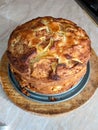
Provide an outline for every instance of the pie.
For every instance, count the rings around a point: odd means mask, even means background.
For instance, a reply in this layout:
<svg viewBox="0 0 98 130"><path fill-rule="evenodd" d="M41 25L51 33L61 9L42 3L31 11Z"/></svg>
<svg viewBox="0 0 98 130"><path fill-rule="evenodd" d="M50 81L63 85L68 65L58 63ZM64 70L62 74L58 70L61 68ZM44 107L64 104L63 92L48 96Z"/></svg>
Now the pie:
<svg viewBox="0 0 98 130"><path fill-rule="evenodd" d="M56 94L64 92L68 90L78 83L83 76L85 75L87 67L87 64L90 58L91 50L91 42L85 30L84 30L72 21L61 18L56 18L48 16L44 16L46 17L39 17L25 23L17 27L16 28L11 34L8 42L7 55L9 62L11 71L15 76L17 81L20 85L21 90L24 90L29 89L29 90L37 93L46 94Z"/></svg>

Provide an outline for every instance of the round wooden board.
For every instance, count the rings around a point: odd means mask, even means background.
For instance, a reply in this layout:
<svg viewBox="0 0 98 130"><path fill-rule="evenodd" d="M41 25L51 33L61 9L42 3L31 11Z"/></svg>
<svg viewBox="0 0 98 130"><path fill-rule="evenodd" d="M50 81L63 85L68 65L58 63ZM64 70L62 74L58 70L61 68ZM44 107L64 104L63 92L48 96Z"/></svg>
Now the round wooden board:
<svg viewBox="0 0 98 130"><path fill-rule="evenodd" d="M6 51L1 60L0 71L1 80L2 86L7 95L12 102L21 108L30 112L41 114L48 115L59 114L68 112L73 110L79 107L87 101L94 93L98 86L98 58L93 50L92 50L90 62L91 71L90 74L90 78L86 86L82 91L82 92L78 94L78 95L71 99L70 100L55 104L45 104L36 102L28 99L23 96L16 91L16 90L11 83L9 79L7 67L8 67L8 60L6 55Z"/></svg>

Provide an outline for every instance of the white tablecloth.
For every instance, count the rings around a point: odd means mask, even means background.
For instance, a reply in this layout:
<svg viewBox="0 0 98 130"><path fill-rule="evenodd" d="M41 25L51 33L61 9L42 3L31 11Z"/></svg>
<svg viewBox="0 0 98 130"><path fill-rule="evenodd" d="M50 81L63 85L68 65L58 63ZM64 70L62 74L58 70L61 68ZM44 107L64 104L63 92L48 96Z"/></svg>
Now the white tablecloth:
<svg viewBox="0 0 98 130"><path fill-rule="evenodd" d="M6 49L9 36L12 31L16 26L34 18L40 16L47 16L62 17L73 21L86 30L92 42L92 47L95 51L98 56L98 27L93 21L85 12L74 0L0 0L0 58L1 58ZM32 114L23 110L12 103L8 98L0 85L0 122L5 123L8 125L8 129L11 130L98 130L98 89L88 102L79 108L71 112L63 114L64 115L48 117Z"/></svg>

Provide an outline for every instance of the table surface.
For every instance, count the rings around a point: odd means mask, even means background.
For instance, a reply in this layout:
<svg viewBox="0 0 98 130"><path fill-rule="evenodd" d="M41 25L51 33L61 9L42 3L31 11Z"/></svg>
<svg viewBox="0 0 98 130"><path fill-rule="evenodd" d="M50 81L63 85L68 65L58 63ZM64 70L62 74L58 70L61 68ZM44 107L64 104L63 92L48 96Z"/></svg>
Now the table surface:
<svg viewBox="0 0 98 130"><path fill-rule="evenodd" d="M98 56L98 46L97 42L98 32L98 27L94 22L87 14L75 1L75 0L64 0L0 0L0 58L1 58L5 51L7 47L8 37L9 39L10 34L12 31L16 26L25 22L39 16L47 16L62 17L73 21L86 30L92 42L92 47L95 51ZM3 90L1 84L0 87L0 122L5 123L8 127L9 130L61 130L98 130L98 90L96 90L96 91L89 101L88 101L83 105L79 108L71 112L63 114L64 115L50 116L46 116L34 114L25 111L13 104L8 98Z"/></svg>

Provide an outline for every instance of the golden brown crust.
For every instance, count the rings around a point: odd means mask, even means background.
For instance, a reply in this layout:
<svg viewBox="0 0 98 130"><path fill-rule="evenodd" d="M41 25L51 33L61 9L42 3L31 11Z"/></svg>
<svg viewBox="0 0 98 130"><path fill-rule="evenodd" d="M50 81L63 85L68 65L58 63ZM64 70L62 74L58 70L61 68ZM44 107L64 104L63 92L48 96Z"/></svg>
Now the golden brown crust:
<svg viewBox="0 0 98 130"><path fill-rule="evenodd" d="M68 86L69 89L72 85L72 84L67 86L68 78L71 78L73 75L77 77L78 74L78 78L74 78L72 82L76 83L85 73L86 69L86 65L90 57L91 46L90 45L90 40L85 31L79 27L74 23L71 21L64 19L60 18L46 17L39 17L37 18L32 20L22 25L17 27L12 33L9 39L7 53L9 60L10 63L14 72L15 72L22 77L21 80L26 80L26 82L34 84L35 88L40 89L39 90L42 94L44 90L39 88L45 87L45 83L47 88L54 85L55 86L60 86L60 84L65 91ZM47 89L47 92L44 93L52 93ZM57 91L53 92L54 93L58 93L58 91L56 92ZM65 83L66 84L64 87L64 81Z"/></svg>
<svg viewBox="0 0 98 130"><path fill-rule="evenodd" d="M11 66L12 71L14 74L21 87L21 89L27 88L28 89L34 92L46 94L56 94L61 93L65 91L66 91L71 88L78 83L81 78L82 78L86 71L86 66L81 66L82 69L79 72L78 69L81 69L77 66L74 71L74 73L72 76L71 74L69 75L65 73L63 77L58 80L55 81L53 78L53 80L47 79L45 78L41 80L40 78L40 80L32 78L31 80L28 76L28 78L24 76L22 76L18 73L16 73L16 72Z"/></svg>

